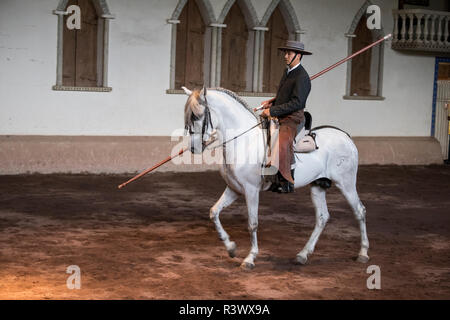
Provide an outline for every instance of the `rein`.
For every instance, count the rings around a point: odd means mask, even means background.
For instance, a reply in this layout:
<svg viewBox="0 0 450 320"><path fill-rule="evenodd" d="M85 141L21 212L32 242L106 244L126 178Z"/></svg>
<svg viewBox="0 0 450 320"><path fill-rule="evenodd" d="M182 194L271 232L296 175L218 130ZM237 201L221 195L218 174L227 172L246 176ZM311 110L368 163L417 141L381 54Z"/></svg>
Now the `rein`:
<svg viewBox="0 0 450 320"><path fill-rule="evenodd" d="M224 142L220 145L218 145L214 147L207 148L207 150L214 150L220 147L221 146L225 147L226 144L235 140L245 134L262 124L263 124L264 120L258 123L254 126L250 128L242 133Z"/></svg>

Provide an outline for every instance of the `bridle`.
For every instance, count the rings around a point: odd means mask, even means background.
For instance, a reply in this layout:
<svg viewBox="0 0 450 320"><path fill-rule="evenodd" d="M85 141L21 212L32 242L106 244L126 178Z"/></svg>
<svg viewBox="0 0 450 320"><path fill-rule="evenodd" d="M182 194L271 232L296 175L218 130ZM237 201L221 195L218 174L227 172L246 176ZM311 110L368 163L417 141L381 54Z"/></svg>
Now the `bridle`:
<svg viewBox="0 0 450 320"><path fill-rule="evenodd" d="M203 105L205 109L204 112L202 126L201 140L202 142L202 152L204 151L207 146L207 145L203 137L209 127L213 128L211 114L210 110L206 96L205 97L205 103L200 105ZM189 132L189 134L191 137L191 153L194 153L194 137L195 133L193 129L192 128L192 124L190 125L186 124L185 128L185 132ZM198 118L194 113L192 113L191 118L191 123L192 123L199 120L199 116Z"/></svg>

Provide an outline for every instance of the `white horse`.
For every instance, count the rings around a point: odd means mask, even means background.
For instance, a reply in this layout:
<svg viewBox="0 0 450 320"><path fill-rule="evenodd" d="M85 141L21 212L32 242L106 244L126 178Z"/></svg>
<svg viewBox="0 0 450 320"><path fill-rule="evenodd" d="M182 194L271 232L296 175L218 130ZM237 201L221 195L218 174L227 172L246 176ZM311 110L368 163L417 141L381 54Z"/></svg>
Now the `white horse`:
<svg viewBox="0 0 450 320"><path fill-rule="evenodd" d="M341 131L331 128L324 128L316 131L316 139L319 149L307 154L296 155L295 189L311 184L311 198L315 207L316 223L313 233L305 246L297 255L295 261L301 264L305 264L308 258L313 252L316 244L329 218L329 214L326 202L326 190L313 183L320 178L326 178L334 182L348 201L359 224L361 235L361 247L357 260L365 264L369 259L368 252L369 245L366 230L365 208L360 200L356 190L356 184L358 164L358 152L355 145L348 135ZM265 140L262 130L252 130L245 134L246 139L238 138L232 143L226 144L223 150L223 155L226 159L226 153L234 152L244 140L253 142L245 146L246 150L245 155L249 160L234 164L223 163L220 172L227 185L225 190L220 198L210 210L210 219L214 222L216 229L228 252L230 257L235 257L236 246L222 226L219 217L221 211L232 204L239 196L244 195L248 211L248 227L251 237L251 250L240 266L245 269L253 269L258 252L257 234L259 195L261 191L269 190L271 182L265 182L261 175L261 167L264 160L264 155L255 161L250 161L250 157L254 156ZM185 124L190 133L191 139L191 153L200 154L204 151L206 145L205 141L210 140L215 129L220 136L226 136L225 130L233 129L237 132L241 132L258 124L259 119L245 102L232 92L222 88L208 89L204 88L200 91L192 91L183 87L184 91L189 97L185 107Z"/></svg>

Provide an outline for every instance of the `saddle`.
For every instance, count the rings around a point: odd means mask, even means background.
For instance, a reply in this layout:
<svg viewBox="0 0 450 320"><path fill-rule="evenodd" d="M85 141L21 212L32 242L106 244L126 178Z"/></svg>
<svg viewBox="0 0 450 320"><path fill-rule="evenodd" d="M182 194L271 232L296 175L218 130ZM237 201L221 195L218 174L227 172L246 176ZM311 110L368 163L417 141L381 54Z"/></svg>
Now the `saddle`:
<svg viewBox="0 0 450 320"><path fill-rule="evenodd" d="M318 149L318 147L315 139L316 137L315 133L311 133L312 123L312 115L308 112L304 112L305 118L305 124L301 131L298 134L294 140L294 153L309 153L314 151Z"/></svg>
<svg viewBox="0 0 450 320"><path fill-rule="evenodd" d="M309 112L305 112L305 124L298 134L296 136L293 142L294 153L309 153L314 151L318 149L318 147L315 139L316 137L315 133L311 132L312 124L312 117ZM267 123L263 127L266 131L267 139L265 163L269 163L271 158L273 157L274 153L278 152L278 144L279 124L276 118L267 119Z"/></svg>

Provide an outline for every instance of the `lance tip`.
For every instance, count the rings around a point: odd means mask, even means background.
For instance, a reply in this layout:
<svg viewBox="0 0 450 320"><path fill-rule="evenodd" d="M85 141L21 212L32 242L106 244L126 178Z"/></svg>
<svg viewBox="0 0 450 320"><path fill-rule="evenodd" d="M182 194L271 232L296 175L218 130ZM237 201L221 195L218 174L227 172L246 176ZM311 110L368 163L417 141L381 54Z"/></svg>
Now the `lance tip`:
<svg viewBox="0 0 450 320"><path fill-rule="evenodd" d="M385 40L393 36L391 35L393 34L389 34L384 37Z"/></svg>

